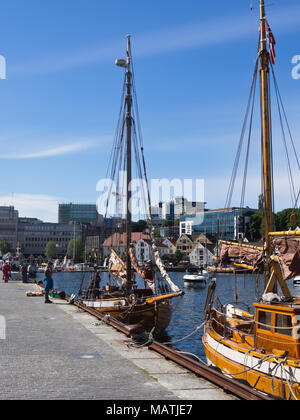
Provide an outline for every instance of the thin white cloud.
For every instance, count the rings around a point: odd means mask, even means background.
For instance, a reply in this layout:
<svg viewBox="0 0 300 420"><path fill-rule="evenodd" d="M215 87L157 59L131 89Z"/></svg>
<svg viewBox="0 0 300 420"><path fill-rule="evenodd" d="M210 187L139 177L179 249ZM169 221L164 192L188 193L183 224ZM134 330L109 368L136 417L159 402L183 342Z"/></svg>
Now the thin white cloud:
<svg viewBox="0 0 300 420"><path fill-rule="evenodd" d="M27 152L7 153L0 153L0 159L31 159L46 158L63 155L77 153L94 147L98 143L95 141L80 141L60 146L50 147L49 148L40 150Z"/></svg>
<svg viewBox="0 0 300 420"><path fill-rule="evenodd" d="M58 203L66 200L57 197L40 194L12 194L10 195L0 196L0 206L14 206L19 212L19 217L29 217L38 218L44 221L53 222L57 222L58 218Z"/></svg>

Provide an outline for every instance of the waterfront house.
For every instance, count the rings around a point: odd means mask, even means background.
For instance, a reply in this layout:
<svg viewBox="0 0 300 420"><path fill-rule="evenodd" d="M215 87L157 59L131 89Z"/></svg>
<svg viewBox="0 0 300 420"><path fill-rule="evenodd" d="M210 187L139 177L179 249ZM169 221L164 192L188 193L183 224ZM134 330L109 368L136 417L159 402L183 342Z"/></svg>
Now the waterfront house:
<svg viewBox="0 0 300 420"><path fill-rule="evenodd" d="M214 246L212 245L205 245L199 242L198 242L194 249L193 250L189 255L190 263L193 265L200 266L204 266L211 265L213 262L213 250Z"/></svg>
<svg viewBox="0 0 300 420"><path fill-rule="evenodd" d="M145 238L141 238L137 243L135 247L135 251L136 257L139 262L144 262L148 260L154 260L152 253L152 241L149 239ZM164 239L158 238L156 239L155 240L155 244L158 250L159 254L161 258L169 254L169 248L168 244L164 243ZM172 252L172 247L171 250Z"/></svg>
<svg viewBox="0 0 300 420"><path fill-rule="evenodd" d="M126 232L120 233L116 232L110 236L104 241L103 248L103 254L104 258L109 257L112 249L121 257L125 253L126 249L126 246L127 236ZM131 237L131 241L134 246L140 241L140 239L150 240L150 235L146 233L140 232L132 232Z"/></svg>
<svg viewBox="0 0 300 420"><path fill-rule="evenodd" d="M184 257L188 257L190 254L195 248L199 243L205 245L212 245L212 242L207 238L205 234L194 235L182 234L176 243L176 250L178 250L182 253Z"/></svg>

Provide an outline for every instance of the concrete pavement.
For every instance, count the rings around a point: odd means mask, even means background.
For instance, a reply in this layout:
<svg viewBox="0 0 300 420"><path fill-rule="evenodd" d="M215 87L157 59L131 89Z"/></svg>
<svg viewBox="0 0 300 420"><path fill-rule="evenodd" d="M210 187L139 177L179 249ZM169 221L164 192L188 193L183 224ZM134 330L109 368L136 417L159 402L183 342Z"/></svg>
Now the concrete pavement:
<svg viewBox="0 0 300 420"><path fill-rule="evenodd" d="M0 281L0 399L22 399L26 400L45 399L51 400L56 399L139 400L179 400L236 399L206 381L199 378L147 348L135 348L128 345L128 338L111 327L103 324L92 316L63 301L53 299L54 304L44 304L44 299L40 297L25 297L25 291L33 290L34 286L17 282L4 283Z"/></svg>

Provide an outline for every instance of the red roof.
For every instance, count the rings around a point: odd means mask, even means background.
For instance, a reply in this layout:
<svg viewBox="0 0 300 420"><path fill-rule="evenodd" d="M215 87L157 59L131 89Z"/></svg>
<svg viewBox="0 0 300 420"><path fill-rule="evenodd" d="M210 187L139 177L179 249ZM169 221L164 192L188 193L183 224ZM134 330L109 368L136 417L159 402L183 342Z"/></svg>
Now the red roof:
<svg viewBox="0 0 300 420"><path fill-rule="evenodd" d="M123 233L115 233L105 240L103 245L106 246L110 247L119 246L126 246L127 238L127 233L125 232ZM142 238L143 239L148 240L150 239L150 235L142 232L132 232L131 237L131 242L135 244L136 243Z"/></svg>

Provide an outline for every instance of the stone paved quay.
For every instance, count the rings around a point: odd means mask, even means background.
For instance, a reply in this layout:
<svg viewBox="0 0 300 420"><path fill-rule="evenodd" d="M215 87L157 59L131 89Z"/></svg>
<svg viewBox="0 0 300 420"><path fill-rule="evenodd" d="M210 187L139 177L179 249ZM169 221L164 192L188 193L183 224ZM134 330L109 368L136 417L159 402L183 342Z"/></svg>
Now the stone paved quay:
<svg viewBox="0 0 300 420"><path fill-rule="evenodd" d="M3 283L0 278L0 400L12 399L33 400L42 399L53 400L57 399L68 400L73 399L126 400L231 400L235 398L173 363L166 360L158 354L145 348L131 348L126 345L128 338L111 327L103 324L92 316L81 311L76 307L59 300L53 300L54 304L44 304L44 299L40 297L25 297L25 291L34 290L35 286L16 282ZM6 327L4 336L3 325L5 320Z"/></svg>

